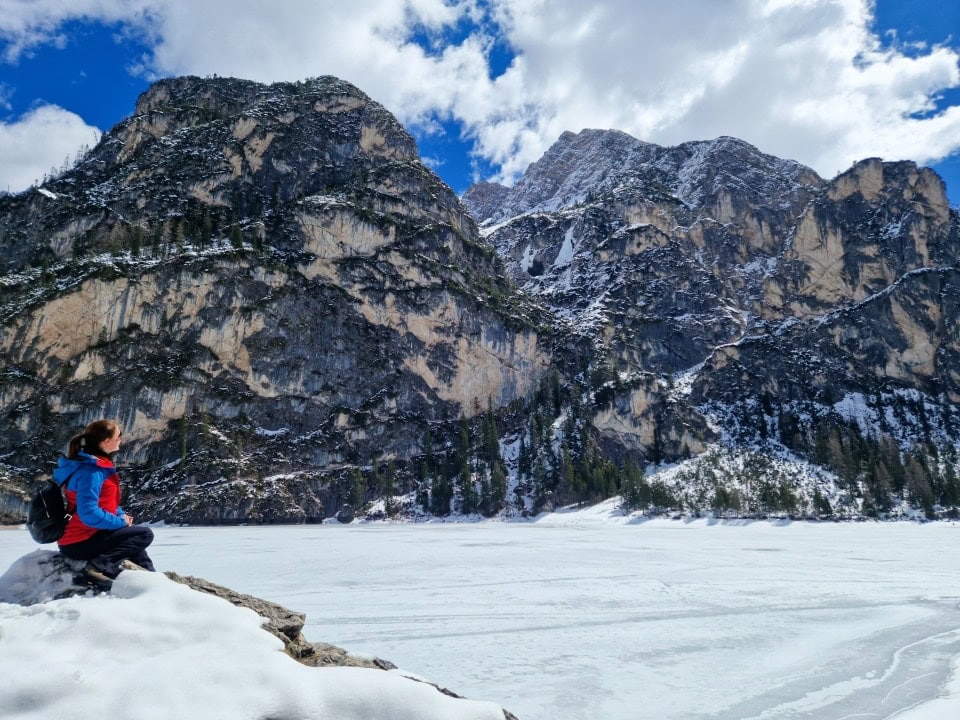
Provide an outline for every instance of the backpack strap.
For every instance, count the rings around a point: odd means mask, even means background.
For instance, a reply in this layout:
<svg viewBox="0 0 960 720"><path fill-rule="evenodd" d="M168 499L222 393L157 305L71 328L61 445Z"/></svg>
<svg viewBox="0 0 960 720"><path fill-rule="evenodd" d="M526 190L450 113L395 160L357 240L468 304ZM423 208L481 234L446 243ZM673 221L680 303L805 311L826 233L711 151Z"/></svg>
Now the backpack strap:
<svg viewBox="0 0 960 720"><path fill-rule="evenodd" d="M80 468L78 466L61 482L57 484L60 489L64 497L64 501L65 513L64 517L66 522L69 522L72 518L76 510L75 502L72 509L72 511L65 494L66 485L72 477Z"/></svg>

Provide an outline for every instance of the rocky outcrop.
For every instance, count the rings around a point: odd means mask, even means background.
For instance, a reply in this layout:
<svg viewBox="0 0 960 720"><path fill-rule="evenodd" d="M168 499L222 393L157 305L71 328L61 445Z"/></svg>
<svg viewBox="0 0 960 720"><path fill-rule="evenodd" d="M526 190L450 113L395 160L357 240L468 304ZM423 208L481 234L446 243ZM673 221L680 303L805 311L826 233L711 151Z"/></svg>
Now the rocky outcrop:
<svg viewBox="0 0 960 720"><path fill-rule="evenodd" d="M182 576L168 570L165 575L172 580L188 586L192 589L219 597L239 607L249 608L265 619L264 629L283 641L286 653L304 664L315 666L343 666L376 668L385 670L396 669L396 665L381 659L352 656L347 651L329 644L308 642L301 633L307 617L302 613L292 611L280 605L215 584L205 579L192 576Z"/></svg>
<svg viewBox="0 0 960 720"><path fill-rule="evenodd" d="M313 667L359 667L386 670L397 670L396 665L383 659L356 656L341 648L327 643L310 643L303 637L302 632L306 617L303 613L295 612L277 604L212 583L202 578L182 576L168 570L165 575L172 580L186 585L192 589L219 597L237 606L249 608L265 619L264 629L283 641L286 653L301 663ZM451 690L428 683L449 697L463 698ZM504 709L505 720L518 720L513 714ZM406 676L417 682L426 682L421 678Z"/></svg>
<svg viewBox="0 0 960 720"><path fill-rule="evenodd" d="M383 659L356 656L334 645L308 642L302 634L306 616L277 604L248 594L244 594L197 577L180 575L167 570L166 577L191 589L220 598L236 606L251 610L263 619L263 629L282 641L286 653L299 662L312 667L353 667L386 670L398 670L394 664ZM39 550L17 560L0 579L0 602L30 606L91 592L89 587L76 585L72 577L86 565L83 561L73 561L56 552ZM425 681L421 678L405 675L412 681L426 683L449 697L463 698L454 692ZM124 561L124 572L146 572L137 566ZM503 710L505 720L517 720L513 713Z"/></svg>

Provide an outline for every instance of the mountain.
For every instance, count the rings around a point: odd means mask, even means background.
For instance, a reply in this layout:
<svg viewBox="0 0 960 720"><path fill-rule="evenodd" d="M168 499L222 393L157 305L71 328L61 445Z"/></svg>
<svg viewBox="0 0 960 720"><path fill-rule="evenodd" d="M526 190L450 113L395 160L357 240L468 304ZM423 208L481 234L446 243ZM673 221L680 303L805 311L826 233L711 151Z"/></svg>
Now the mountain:
<svg viewBox="0 0 960 720"><path fill-rule="evenodd" d="M614 456L625 448L654 461L700 454L713 442L727 448L766 448L769 453L811 459L841 475L842 492L828 491L849 507L889 510L898 495L952 506L958 498L955 451L960 433L960 372L957 316L960 218L948 205L943 183L933 171L912 164L864 160L829 182L795 162L774 158L741 141L726 137L667 148L641 142L615 130L563 134L511 189L500 188L496 205L486 203L490 187L471 187L463 196L516 283L590 338L597 349L595 387L606 378L592 423ZM919 449L913 474L889 451L885 463L872 458L887 439L904 450ZM797 494L797 481L774 475L772 481ZM716 499L700 467L694 466L695 479Z"/></svg>
<svg viewBox="0 0 960 720"><path fill-rule="evenodd" d="M613 130L564 133L512 188L483 182L459 198L418 158L415 141L389 112L352 85L331 77L268 85L233 78L161 80L140 97L133 115L115 127L73 169L37 188L0 200L0 511L13 520L22 513L25 486L45 473L69 436L94 418L113 417L123 424L127 505L142 517L199 523L312 521L331 516L528 513L622 494L625 508L810 516L949 515L960 505L956 450L960 436L960 334L957 323L960 222L934 172L911 164L864 160L832 180L731 137L664 148Z"/></svg>
<svg viewBox="0 0 960 720"><path fill-rule="evenodd" d="M159 81L139 99L133 116L114 127L74 169L44 186L0 200L1 323L3 456L14 474L35 475L50 463L69 435L99 416L116 417L125 429L124 456L142 514L203 522L317 518L335 513L344 498L339 486L344 470L404 458L421 451L424 433L444 439L443 424L474 416L489 403L501 407L528 395L552 363L553 322L506 279L500 262L452 191L419 161L414 140L385 109L345 82L330 77L268 86L242 80L185 78Z"/></svg>

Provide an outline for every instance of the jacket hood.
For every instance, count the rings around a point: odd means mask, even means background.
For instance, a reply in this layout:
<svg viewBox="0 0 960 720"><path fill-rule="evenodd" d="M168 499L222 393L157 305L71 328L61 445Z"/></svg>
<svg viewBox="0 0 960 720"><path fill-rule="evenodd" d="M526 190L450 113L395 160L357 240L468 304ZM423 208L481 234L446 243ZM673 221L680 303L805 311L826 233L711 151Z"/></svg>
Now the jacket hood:
<svg viewBox="0 0 960 720"><path fill-rule="evenodd" d="M61 483L80 467L86 465L92 468L97 467L114 469L113 463L107 459L91 455L85 452L81 451L76 458L59 457L58 465L53 472L53 478L55 482Z"/></svg>

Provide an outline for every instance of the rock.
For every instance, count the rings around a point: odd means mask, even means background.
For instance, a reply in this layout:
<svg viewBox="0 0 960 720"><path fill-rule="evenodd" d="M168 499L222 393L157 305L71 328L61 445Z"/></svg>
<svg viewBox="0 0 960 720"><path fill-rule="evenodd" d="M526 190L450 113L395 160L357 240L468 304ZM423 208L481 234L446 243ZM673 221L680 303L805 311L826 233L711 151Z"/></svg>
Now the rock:
<svg viewBox="0 0 960 720"><path fill-rule="evenodd" d="M240 593L200 578L179 575L168 570L165 575L172 580L186 585L196 590L220 597L238 606L249 608L267 620L263 627L284 642L286 652L303 664L314 667L331 667L338 666L359 667L384 670L397 670L396 666L391 662L378 658L369 658L352 655L344 649L325 643L308 643L300 632L305 622L305 615L253 596ZM463 699L461 695L419 678L407 675L409 679L431 685L447 696ZM513 714L504 709L505 720L517 720Z"/></svg>
<svg viewBox="0 0 960 720"><path fill-rule="evenodd" d="M344 504L338 512L335 518L341 523L347 524L352 522L355 518L355 514L352 506L348 504Z"/></svg>
<svg viewBox="0 0 960 720"><path fill-rule="evenodd" d="M27 606L88 592L90 588L73 583L73 575L84 568L86 562L70 560L56 551L38 549L14 561L0 580L0 601Z"/></svg>

